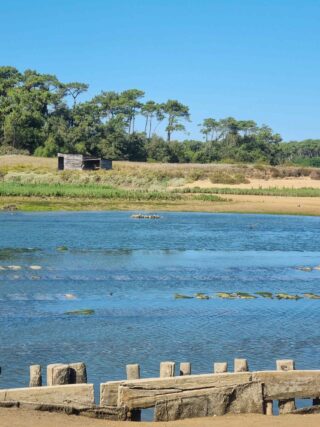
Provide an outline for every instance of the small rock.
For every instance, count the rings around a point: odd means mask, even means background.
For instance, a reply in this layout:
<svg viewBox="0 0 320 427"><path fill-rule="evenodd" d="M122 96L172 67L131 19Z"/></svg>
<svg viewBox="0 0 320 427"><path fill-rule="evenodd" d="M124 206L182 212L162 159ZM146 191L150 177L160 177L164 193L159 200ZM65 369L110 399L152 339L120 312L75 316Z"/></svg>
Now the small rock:
<svg viewBox="0 0 320 427"><path fill-rule="evenodd" d="M195 293L195 298L197 299L208 300L210 297L207 295L203 293L197 293L196 295Z"/></svg>
<svg viewBox="0 0 320 427"><path fill-rule="evenodd" d="M266 292L260 291L255 293L257 294L255 295L258 295L264 298L268 298L273 299L273 294L269 292Z"/></svg>
<svg viewBox="0 0 320 427"><path fill-rule="evenodd" d="M312 299L320 299L320 295L319 295L312 293L305 293L303 294L305 298Z"/></svg>
<svg viewBox="0 0 320 427"><path fill-rule="evenodd" d="M11 265L7 267L8 269L13 270L21 270L22 267L17 265Z"/></svg>
<svg viewBox="0 0 320 427"><path fill-rule="evenodd" d="M70 293L68 293L63 296L67 299L76 299L77 298L74 294Z"/></svg>
<svg viewBox="0 0 320 427"><path fill-rule="evenodd" d="M193 296L183 295L185 294L180 294L176 293L174 296L175 299L193 299Z"/></svg>
<svg viewBox="0 0 320 427"><path fill-rule="evenodd" d="M304 267L297 267L298 270L306 272L310 272L312 271L312 267L306 266L302 266Z"/></svg>
<svg viewBox="0 0 320 427"><path fill-rule="evenodd" d="M300 296L296 295L292 295L284 293L278 293L280 294L276 294L276 298L278 299L291 300L297 300L303 298Z"/></svg>
<svg viewBox="0 0 320 427"><path fill-rule="evenodd" d="M244 292L236 292L236 294L237 298L242 299L256 299L257 297L248 293Z"/></svg>
<svg viewBox="0 0 320 427"><path fill-rule="evenodd" d="M59 246L55 249L58 251L68 251L68 247L63 245L61 246Z"/></svg>
<svg viewBox="0 0 320 427"><path fill-rule="evenodd" d="M90 309L79 309L81 310L77 310L65 312L66 315L92 315L96 312L94 310Z"/></svg>
<svg viewBox="0 0 320 427"><path fill-rule="evenodd" d="M155 214L134 214L130 216L132 217L130 218L137 219L160 219L160 216Z"/></svg>
<svg viewBox="0 0 320 427"><path fill-rule="evenodd" d="M13 204L11 205L6 205L2 207L4 208L1 208L5 211L9 211L11 212L13 211L17 211L18 209L19 208L15 205Z"/></svg>
<svg viewBox="0 0 320 427"><path fill-rule="evenodd" d="M236 295L232 293L224 292L221 292L217 293L217 295L219 298L226 299L235 299L236 297Z"/></svg>

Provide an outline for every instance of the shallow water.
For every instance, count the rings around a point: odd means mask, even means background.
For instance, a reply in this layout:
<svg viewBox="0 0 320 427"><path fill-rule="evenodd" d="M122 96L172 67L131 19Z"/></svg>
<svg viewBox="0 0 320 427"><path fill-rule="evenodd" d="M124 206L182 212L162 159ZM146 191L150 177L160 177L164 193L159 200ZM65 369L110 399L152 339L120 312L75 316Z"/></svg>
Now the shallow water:
<svg viewBox="0 0 320 427"><path fill-rule="evenodd" d="M296 301L272 300L260 298L253 300L192 299L174 300L174 293L191 294L203 292L213 296L217 292L252 292L263 291L299 294L306 292L320 293L320 271L305 272L297 270L296 266L315 266L320 264L320 218L312 217L182 213L163 213L161 220L133 220L128 212L101 212L93 213L0 213L0 266L20 266L21 270L0 270L0 364L2 368L0 388L28 385L28 365L83 361L87 363L89 380L97 385L103 381L123 378L126 363L140 363L142 376L157 376L161 360L190 361L194 373L211 372L213 361L228 361L231 368L234 357L248 358L250 369L274 369L277 358L295 358L297 368L319 369L320 332L319 327L320 300L303 299ZM63 313L78 309L94 309L93 316L71 316ZM74 294L77 299L66 299L65 294ZM66 252L56 249L66 245ZM29 269L33 266L41 266L40 270Z"/></svg>

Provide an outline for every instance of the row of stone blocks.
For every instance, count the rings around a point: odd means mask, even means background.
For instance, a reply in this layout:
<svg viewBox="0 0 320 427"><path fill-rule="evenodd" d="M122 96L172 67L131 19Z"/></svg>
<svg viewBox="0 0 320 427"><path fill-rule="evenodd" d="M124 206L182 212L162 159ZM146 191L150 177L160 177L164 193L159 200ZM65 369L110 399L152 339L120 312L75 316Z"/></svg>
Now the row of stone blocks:
<svg viewBox="0 0 320 427"><path fill-rule="evenodd" d="M304 388L303 396L313 397L313 405L320 405L317 391L320 390L320 371L295 371L295 364L293 360L280 360L276 362L277 371L249 372L247 359L234 359L234 373L228 373L228 366L226 362L214 363L213 370L214 374L196 375L191 375L191 364L187 362L180 363L179 370L179 376L175 380L176 363L171 361L160 363L160 378L140 379L140 365L132 364L126 366L126 380L109 382L101 384L100 401L99 410L109 411L114 419L140 420L141 416L141 409L154 406L156 419L164 421L170 412L170 419L177 419L191 415L196 416L208 416L212 410L214 414L249 412L257 412L260 404L263 404L263 412L269 415L273 415L273 401L277 399L279 407L279 413L287 413L295 411L295 397L303 397L299 394L302 384ZM70 364L52 364L47 366L47 389L54 389L59 386L86 383L87 379L86 367L84 363L74 363ZM33 364L30 368L30 387L36 387L42 385L41 367ZM87 386L91 389L81 391L84 395L80 400L89 403L94 390L91 384ZM81 392L77 389L74 401L78 401L77 394ZM18 395L22 392L30 399L29 395L21 389ZM282 382L279 392L278 381ZM6 391L5 400L10 395ZM205 413L203 404L208 408ZM53 400L49 395L45 399ZM66 393L70 392L65 388Z"/></svg>
<svg viewBox="0 0 320 427"><path fill-rule="evenodd" d="M87 383L87 376L86 365L82 362L77 363L65 364L60 363L54 364L47 365L47 386ZM29 387L38 387L43 385L41 365L30 365L30 376ZM170 377L175 376L175 362L169 362L160 362L160 378ZM126 367L127 380L140 379L140 364L128 364ZM235 359L234 364L234 372L243 372L248 371L248 364L246 359ZM187 362L182 362L179 369L180 375L191 375L191 363ZM220 363L214 363L214 373L223 373L228 371L228 366L227 362L222 362Z"/></svg>
<svg viewBox="0 0 320 427"><path fill-rule="evenodd" d="M174 377L176 366L174 361L160 362L160 378L165 378ZM291 413L296 410L295 399L283 399L278 401L279 414L284 414ZM131 364L126 366L127 380L133 380L140 379L140 366L137 364ZM287 359L285 360L277 360L276 365L277 371L288 371L295 370L295 360ZM234 359L234 373L249 372L248 360L244 359ZM216 362L213 366L213 372L217 374L226 373L228 372L228 362ZM191 375L191 362L181 362L179 368L179 372L180 376ZM264 411L266 415L273 415L273 401L266 401ZM139 410L134 410L131 416L135 420L139 420L141 414ZM313 405L320 405L320 398L315 398L313 401Z"/></svg>
<svg viewBox="0 0 320 427"><path fill-rule="evenodd" d="M80 384L87 383L87 374L86 365L81 362L77 363L65 364L60 363L56 364L51 364L47 366L47 386L60 385L76 384ZM29 387L37 387L42 386L42 371L40 365L30 365L30 376Z"/></svg>

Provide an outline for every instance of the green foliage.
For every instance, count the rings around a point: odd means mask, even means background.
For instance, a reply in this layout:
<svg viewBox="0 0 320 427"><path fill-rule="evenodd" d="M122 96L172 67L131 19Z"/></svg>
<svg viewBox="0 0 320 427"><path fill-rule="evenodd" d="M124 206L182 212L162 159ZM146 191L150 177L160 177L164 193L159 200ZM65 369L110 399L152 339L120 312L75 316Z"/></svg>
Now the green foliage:
<svg viewBox="0 0 320 427"><path fill-rule="evenodd" d="M54 157L58 152L96 155L118 160L151 161L177 163L195 162L200 163L220 162L227 159L230 163L261 163L274 165L282 163L295 163L304 166L320 167L320 140L308 140L300 142L281 143L281 136L265 125L259 126L252 120L238 120L233 117L218 119L207 116L199 126L205 141L186 140L182 142L172 140L172 135L176 132L185 132L185 122L190 121L189 107L176 100L171 99L161 103L150 100L144 102L145 91L134 88L120 92L104 91L86 102L81 102L81 95L88 90L88 85L81 82L62 83L55 75L40 73L34 70L26 70L20 73L15 67L4 66L0 68L0 154L7 152L24 152L43 157ZM158 125L165 120L166 141L155 133ZM143 118L141 128L141 120L136 120L139 116Z"/></svg>

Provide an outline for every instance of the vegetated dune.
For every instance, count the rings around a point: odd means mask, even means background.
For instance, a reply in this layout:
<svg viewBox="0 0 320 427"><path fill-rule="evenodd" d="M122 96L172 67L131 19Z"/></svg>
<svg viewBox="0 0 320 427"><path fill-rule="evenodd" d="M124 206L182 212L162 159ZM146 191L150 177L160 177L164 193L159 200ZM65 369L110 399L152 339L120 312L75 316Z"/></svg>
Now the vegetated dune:
<svg viewBox="0 0 320 427"><path fill-rule="evenodd" d="M112 171L57 171L57 158L39 158L30 156L13 155L0 157L0 178L3 182L0 200L0 210L105 210L116 209L123 210L225 212L320 215L320 169L312 168L256 165L250 164L173 164L145 163L118 161L114 162Z"/></svg>
<svg viewBox="0 0 320 427"><path fill-rule="evenodd" d="M107 184L111 185L136 188L140 187L161 186L168 189L186 186L196 186L209 188L229 185L241 188L252 188L285 187L296 188L309 187L320 188L320 170L315 168L287 166L279 166L275 167L266 165L242 164L221 164L217 163L205 164L170 164L118 161L113 162L113 170L109 171L88 172L82 171L65 171L61 173L57 172L57 159L18 155L0 156L0 176L7 180L15 180L21 182L44 182L47 174L48 182L62 182Z"/></svg>

